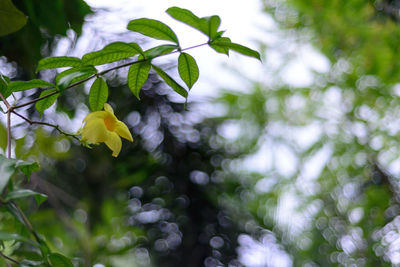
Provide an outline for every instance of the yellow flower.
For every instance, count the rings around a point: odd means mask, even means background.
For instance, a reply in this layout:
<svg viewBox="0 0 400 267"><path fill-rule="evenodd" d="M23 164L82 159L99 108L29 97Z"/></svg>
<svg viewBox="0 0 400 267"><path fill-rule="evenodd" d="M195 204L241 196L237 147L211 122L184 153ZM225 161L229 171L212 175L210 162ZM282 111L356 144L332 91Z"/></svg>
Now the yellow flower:
<svg viewBox="0 0 400 267"><path fill-rule="evenodd" d="M114 114L112 107L111 107L107 102L104 106L104 111L99 111L93 112L89 114L85 117L83 121L85 124L80 131L82 137L81 142L88 144L95 144L103 142L113 151L112 156L117 157L120 152L122 144L120 136L132 142L133 139L129 130L127 126L122 122L118 120Z"/></svg>

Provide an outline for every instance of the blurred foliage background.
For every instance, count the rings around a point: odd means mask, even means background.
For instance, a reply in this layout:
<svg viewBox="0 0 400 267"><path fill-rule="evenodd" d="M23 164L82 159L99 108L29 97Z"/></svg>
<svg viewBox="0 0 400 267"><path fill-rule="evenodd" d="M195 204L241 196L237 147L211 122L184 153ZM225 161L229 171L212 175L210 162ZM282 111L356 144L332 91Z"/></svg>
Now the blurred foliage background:
<svg viewBox="0 0 400 267"><path fill-rule="evenodd" d="M125 143L119 157L115 160L104 145L88 150L48 129L32 128L17 124L14 129L16 157L23 159L38 159L42 167L25 186L47 194L50 199L39 207L30 202L22 203L37 231L45 236L54 250L74 258L77 266L381 266L400 265L399 205L400 149L398 140L400 120L399 54L400 36L398 1L380 0L329 1L325 0L266 0L262 2L266 17L272 18L273 26L264 29L273 38L258 43L266 58L260 68L265 78L261 82L248 80L248 87L239 92L228 89L220 89L220 95L210 103L190 103L187 111L182 104L171 102L166 86L152 74L146 84L140 102L132 96L121 73L112 73L107 78L117 117L125 121L132 131L135 141L131 144ZM81 0L22 1L13 1L17 7L29 17L27 25L19 32L0 38L0 70L14 79L31 79L39 57L53 55L61 38L70 39L72 51L82 32L83 23L93 11ZM89 110L83 105L75 105L87 101L85 87L79 87L65 93L45 118L61 124L70 123ZM297 62L308 68L311 79L300 85L290 81L287 66ZM35 250L17 244L9 244L7 254L35 259ZM0 214L0 230L11 231L21 226L11 218ZM214 116L202 116L196 107L206 105L224 112ZM5 126L0 129L0 148L5 149ZM55 73L44 72L42 78L52 80ZM33 110L27 109L26 113L32 118L39 118ZM105 40L98 39L98 47Z"/></svg>

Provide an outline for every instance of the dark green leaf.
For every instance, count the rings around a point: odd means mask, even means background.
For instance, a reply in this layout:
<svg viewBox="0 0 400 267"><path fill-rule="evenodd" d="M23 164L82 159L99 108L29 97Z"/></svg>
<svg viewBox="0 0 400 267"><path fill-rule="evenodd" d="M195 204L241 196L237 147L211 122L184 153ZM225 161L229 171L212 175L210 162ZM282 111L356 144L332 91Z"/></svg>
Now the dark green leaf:
<svg viewBox="0 0 400 267"><path fill-rule="evenodd" d="M11 0L1 0L0 3L0 36L3 36L17 31L23 27L26 24L27 20L26 16L19 10L14 6Z"/></svg>
<svg viewBox="0 0 400 267"><path fill-rule="evenodd" d="M90 77L94 74L98 73L97 72L96 68L92 66L81 66L83 67L78 67L69 69L62 72L56 77L56 83L58 88L62 91L66 89L67 87L76 82L81 81Z"/></svg>
<svg viewBox="0 0 400 267"><path fill-rule="evenodd" d="M4 205L11 214L23 225L28 228L30 226L27 226L25 221L20 211L16 205L12 202L8 202L4 204Z"/></svg>
<svg viewBox="0 0 400 267"><path fill-rule="evenodd" d="M161 55L169 53L179 48L178 47L177 45L160 45L145 51L144 54L145 55L147 59L152 59Z"/></svg>
<svg viewBox="0 0 400 267"><path fill-rule="evenodd" d="M9 82L10 84L10 79L6 76L0 74L0 93L6 98L11 95L12 92L11 91L8 86ZM2 101L1 98L0 101Z"/></svg>
<svg viewBox="0 0 400 267"><path fill-rule="evenodd" d="M218 33L218 29L220 25L221 21L219 17L220 16L212 16L208 17L205 17L200 19L200 30L205 34L211 39L213 39L217 37Z"/></svg>
<svg viewBox="0 0 400 267"><path fill-rule="evenodd" d="M14 173L16 169L15 162L15 160L6 158L2 155L0 155L0 194L1 194L7 185L9 181L9 180Z"/></svg>
<svg viewBox="0 0 400 267"><path fill-rule="evenodd" d="M0 232L0 242L5 241L14 241L28 243L31 245L36 246L38 246L38 244L27 238L15 233L12 233Z"/></svg>
<svg viewBox="0 0 400 267"><path fill-rule="evenodd" d="M24 237L18 234L14 233L10 233L0 232L0 241L18 241L32 244L33 245L38 245L36 244L27 238Z"/></svg>
<svg viewBox="0 0 400 267"><path fill-rule="evenodd" d="M13 233L8 233L0 232L0 240L2 241L19 240L25 240L27 239L17 234Z"/></svg>
<svg viewBox="0 0 400 267"><path fill-rule="evenodd" d="M40 244L40 248L41 254L42 254L44 258L49 256L48 255L52 252L51 251L44 239L39 236L40 240L39 242ZM62 265L61 265L59 266L64 266Z"/></svg>
<svg viewBox="0 0 400 267"><path fill-rule="evenodd" d="M219 53L226 54L228 57L229 55L229 48L226 46L221 46L215 43L216 41L215 39L213 42L209 43L209 46L215 50L215 51ZM228 38L226 37L222 37L216 40L227 42L227 43L232 41Z"/></svg>
<svg viewBox="0 0 400 267"><path fill-rule="evenodd" d="M194 58L190 55L186 53L181 53L178 59L178 69L180 76L184 82L185 82L189 89L191 89L194 84L198 79L199 75L199 70L196 62Z"/></svg>
<svg viewBox="0 0 400 267"><path fill-rule="evenodd" d="M166 40L174 42L177 44L179 44L178 38L177 37L170 27L163 23L159 21L145 18L141 18L143 19L138 19L130 21L127 27L130 31L138 32L149 37L162 40Z"/></svg>
<svg viewBox="0 0 400 267"><path fill-rule="evenodd" d="M39 166L37 162L33 162L20 160L14 160L16 161L15 165L17 169L21 170L29 179L33 171L34 172L35 172L39 170Z"/></svg>
<svg viewBox="0 0 400 267"><path fill-rule="evenodd" d="M243 46L239 44L233 43L229 43L231 44L228 44L229 49L233 50L243 55L244 55L255 58L261 61L261 59L260 54L256 51L249 48L245 46Z"/></svg>
<svg viewBox="0 0 400 267"><path fill-rule="evenodd" d="M83 64L88 65L100 65L117 61L131 57L143 53L142 49L135 43L114 42L106 46L101 50L84 55L82 59Z"/></svg>
<svg viewBox="0 0 400 267"><path fill-rule="evenodd" d="M44 202L47 198L47 196L43 194L26 189L17 189L19 190L9 191L5 198L7 201L16 199L29 197L32 196L34 197L37 204L38 205L39 205Z"/></svg>
<svg viewBox="0 0 400 267"><path fill-rule="evenodd" d="M150 61L146 61L131 65L129 69L128 76L128 85L133 94L139 99L140 99L139 94L142 87L146 81L148 77L151 66Z"/></svg>
<svg viewBox="0 0 400 267"><path fill-rule="evenodd" d="M152 65L153 68L162 79L176 92L182 96L186 98L187 98L188 94L186 90L173 79L166 73L160 68L154 65Z"/></svg>
<svg viewBox="0 0 400 267"><path fill-rule="evenodd" d="M81 66L82 62L79 58L73 57L61 56L63 57L51 57L45 58L39 61L36 71L37 72L44 69L49 69L65 67L76 67Z"/></svg>
<svg viewBox="0 0 400 267"><path fill-rule="evenodd" d="M233 43L227 40L225 39L227 38L219 38L210 43L213 48L215 48L212 46L216 46L222 48L226 48L230 50L233 50L241 54L248 56L253 57L259 60L261 60L260 54L256 51L249 48L236 43Z"/></svg>
<svg viewBox="0 0 400 267"><path fill-rule="evenodd" d="M4 189L7 185L11 177L17 169L21 170L28 178L30 177L31 173L36 171L39 169L39 165L35 162L31 162L13 159L9 159L5 157L2 155L0 155L0 194L2 193Z"/></svg>
<svg viewBox="0 0 400 267"><path fill-rule="evenodd" d="M35 88L46 87L55 87L53 84L43 80L37 79L32 79L34 80L26 81L13 81L9 83L9 90L12 92L22 91L31 89Z"/></svg>
<svg viewBox="0 0 400 267"><path fill-rule="evenodd" d="M43 261L38 261L26 260L27 259L23 260L19 263L18 267L29 267L42 266L46 266Z"/></svg>
<svg viewBox="0 0 400 267"><path fill-rule="evenodd" d="M6 127L2 124L0 124L0 148L1 148L5 151L7 147L7 135L8 135Z"/></svg>
<svg viewBox="0 0 400 267"><path fill-rule="evenodd" d="M49 108L53 105L60 94L58 93L41 100L37 102L36 102L35 106L41 117L45 110ZM40 97L42 97L48 95L57 91L57 89L49 89L51 90L46 90L41 92Z"/></svg>
<svg viewBox="0 0 400 267"><path fill-rule="evenodd" d="M218 31L215 36L214 39L221 38L225 31Z"/></svg>
<svg viewBox="0 0 400 267"><path fill-rule="evenodd" d="M51 253L48 257L49 263L50 263L52 267L74 267L74 266L71 261L71 260L61 254L57 253Z"/></svg>
<svg viewBox="0 0 400 267"><path fill-rule="evenodd" d="M106 82L102 77L98 77L94 82L91 87L89 94L89 105L91 110L94 111L102 110L104 106L104 105L107 101L108 97L108 87Z"/></svg>

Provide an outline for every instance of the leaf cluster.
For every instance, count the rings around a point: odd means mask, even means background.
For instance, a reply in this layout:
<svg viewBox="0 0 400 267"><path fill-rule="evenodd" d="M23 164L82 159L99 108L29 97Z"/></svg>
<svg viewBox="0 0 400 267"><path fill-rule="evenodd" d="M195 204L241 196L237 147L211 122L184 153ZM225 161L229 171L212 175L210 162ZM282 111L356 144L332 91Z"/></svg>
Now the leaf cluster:
<svg viewBox="0 0 400 267"><path fill-rule="evenodd" d="M104 74L125 67L129 67L127 80L129 89L139 100L141 89L148 79L151 70L177 93L185 98L198 79L200 72L196 60L186 51L206 44L216 52L228 55L231 50L260 60L259 53L242 45L234 43L228 38L223 36L224 32L219 30L221 22L219 17L215 16L199 18L190 11L182 8L174 7L166 11L175 19L188 25L204 34L209 38L208 42L187 48L181 47L177 36L169 26L157 20L145 18L135 19L129 22L127 26L128 30L156 39L169 42L144 51L137 43L127 42L116 42L106 45L103 49L85 54L81 58L64 56L58 57L48 57L40 60L37 65L36 72L51 69L68 68L57 74L54 83L40 79L32 79L28 81L11 81L8 76L0 75L0 96L7 109L4 113L9 117L12 113L18 116L30 124L36 124L50 126L68 136L77 137L72 134L67 134L59 129L58 125L28 119L17 112L19 108L33 105L41 117L46 109L51 107L65 91L75 86L80 85L90 80L94 80L90 88L88 99L89 106L92 111L101 110L109 98L109 88ZM12 216L21 226L21 231L0 231L0 245L11 241L19 245L29 247L30 255L21 257L26 259L19 262L17 266L73 266L72 261L59 253L54 253L43 238L35 231L33 227L17 204L32 198L39 207L48 197L43 194L17 186L14 178L18 173L22 173L28 182L31 174L39 169L38 164L34 162L11 159L11 125L9 121L8 126L8 158L0 155L0 203L5 213ZM175 53L179 54L177 68L180 77L184 85L169 74L161 67L153 64L153 59ZM19 103L15 93L39 88L42 89L38 98L32 99L24 103ZM100 72L97 67L102 65L119 62L120 63ZM14 97L16 103L12 105L6 100L10 95ZM11 258L4 258L17 263ZM16 149L16 155L20 148Z"/></svg>
<svg viewBox="0 0 400 267"><path fill-rule="evenodd" d="M81 84L91 79L96 78L92 85L89 95L89 105L92 111L100 110L107 101L108 97L108 87L106 81L101 77L108 72L126 66L130 66L128 73L128 85L133 94L139 99L141 89L148 77L151 68L177 93L187 99L188 92L199 78L199 69L195 59L191 55L184 51L192 48L182 48L176 35L168 25L156 20L145 18L131 20L127 25L127 29L155 39L172 42L174 44L166 44L157 46L144 51L137 43L115 42L107 45L101 50L88 53L81 58L63 56L45 58L39 61L36 72L43 70L70 67L57 75L55 84L43 80L35 79L28 81L17 81L7 82L8 77L3 77L3 81L0 81L0 89L4 96L8 97L11 93L28 90L35 88L46 88L35 102L37 111L41 114L53 104L63 91L76 85ZM242 45L234 43L227 37L222 37L224 32L219 30L220 18L215 16L200 18L194 15L191 11L176 7L168 8L167 13L175 19L184 23L198 30L208 36L209 40L206 44L217 52L228 55L231 50L260 60L259 53ZM179 53L178 62L178 73L188 89L183 86L160 67L152 63L152 59L173 53ZM136 60L99 72L96 67L102 65L130 59L135 57Z"/></svg>

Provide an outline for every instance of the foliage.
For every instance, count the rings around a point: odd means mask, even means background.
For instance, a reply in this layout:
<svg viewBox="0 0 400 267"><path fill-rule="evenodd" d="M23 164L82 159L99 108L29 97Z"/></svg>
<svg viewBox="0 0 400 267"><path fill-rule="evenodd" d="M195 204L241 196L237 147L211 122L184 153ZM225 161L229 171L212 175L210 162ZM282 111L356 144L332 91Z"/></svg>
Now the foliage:
<svg viewBox="0 0 400 267"><path fill-rule="evenodd" d="M68 30L72 30L79 36L82 30L82 25L85 16L92 12L87 4L82 0L41 0L39 4L30 0L13 0L14 5L23 13L28 17L27 23L20 31L1 37L0 48L3 56L7 57L10 62L14 61L25 70L23 74L24 79L33 78L35 68L37 63L44 55L49 56L57 39L57 35L66 36Z"/></svg>
<svg viewBox="0 0 400 267"><path fill-rule="evenodd" d="M62 209L55 210L64 214L60 216L65 226L73 229L83 250L77 259L67 257L57 252L57 248L48 240L53 236L43 236L36 231L43 229L30 221L24 211L30 204L27 198L34 197L37 208L41 205L47 196L29 189L23 189L32 173L38 171L38 164L26 161L11 159L12 146L11 115L15 115L30 125L50 126L64 135L79 140L77 135L82 134L82 142L93 139L93 133L87 134L91 120L83 120L86 124L81 132L74 134L64 132L59 125L33 119L20 113L18 109L33 105L40 116L68 91L72 88L94 79L88 98L89 106L94 112L87 116L92 118L105 111L98 111L104 106L108 112L113 111L108 104L109 87L106 80L106 73L130 66L128 74L128 85L135 96L139 99L140 92L148 77L151 69L177 93L186 98L189 92L162 68L153 64L152 60L158 57L179 53L178 64L178 74L190 90L198 79L199 69L194 58L184 51L205 45L209 46L218 52L228 53L230 49L244 55L260 59L258 52L238 44L231 42L229 38L222 37L223 32L218 32L220 21L218 16L199 18L186 9L172 8L174 18L181 20L185 15L191 13L195 23L190 25L207 35L209 39L207 43L187 48L180 47L178 38L171 28L160 21L144 18L130 21L127 28L152 38L175 43L158 46L145 51L137 43L115 42L107 45L101 50L87 53L80 58L68 57L48 57L40 60L37 65L36 73L48 69L67 68L55 77L55 83L36 78L26 81L10 81L9 77L1 74L1 88L0 97L6 109L3 113L7 115L7 158L0 156L0 186L2 215L11 223L1 226L3 231L0 238L5 251L0 253L4 260L22 266L59 266L90 265L95 258L91 255L92 243L99 244L96 239L101 237L102 233L91 235L94 231L86 229L82 223L86 219L79 219L81 224L65 215ZM21 158L33 157L34 153L34 146L24 151L25 140L16 140L15 154ZM110 146L109 140L97 139L93 143L104 142L113 150L113 156L119 155L120 143L119 135L131 140L130 133L118 133L119 147L116 148L115 142ZM20 103L20 99L24 99L27 90L42 88L40 95ZM96 66L123 61L123 63L98 72ZM39 147L38 156L45 154L47 150L52 151L49 146L40 148L39 130L36 137ZM55 226L51 233L58 233L54 238L65 238L63 242L72 242L63 234L59 233L60 229ZM64 33L64 28L51 25L48 30L54 33ZM120 249L122 255L135 243L131 238L126 247ZM49 202L58 200L51 197L55 192L48 190ZM117 124L127 127L113 116ZM105 117L103 129L109 126ZM106 247L110 256L115 251ZM83 9L83 14L87 14L85 7L78 4ZM111 258L101 259L112 263ZM43 138L50 145L53 141ZM93 126L90 131L99 129ZM19 169L24 175L17 174ZM29 216L35 218L35 213L30 209L34 213ZM12 95L14 103L9 100ZM129 61L133 56L137 59ZM32 7L27 1L27 7Z"/></svg>
<svg viewBox="0 0 400 267"><path fill-rule="evenodd" d="M27 19L26 19L25 15L12 4L11 0L4 0L0 2L0 10L3 14L7 14L6 16L2 16L0 20L0 26L1 24L0 32L0 36L3 36L14 32L17 31L26 24Z"/></svg>
<svg viewBox="0 0 400 267"><path fill-rule="evenodd" d="M224 104L226 113L210 122L221 127L233 127L235 133L233 138L217 132L210 136L210 140L217 140L217 147L227 149L227 168L242 186L228 198L236 204L229 207L230 214L235 214L238 206L251 211L252 218L246 222L256 225L247 232L268 251L279 251L274 256L284 260L284 266L395 266L399 264L397 254L399 207L399 165L398 119L399 115L398 64L399 27L397 13L399 9L395 1L315 1L290 0L286 1L265 1L265 10L276 21L279 28L279 40L264 45L266 54L280 52L284 54L277 62L265 62L274 79L265 83L253 82L253 91L244 93L226 91L217 101ZM290 65L302 49L311 43L329 64L329 70L312 72L313 81L302 87L285 82L285 66ZM263 171L251 172L246 167L254 158L258 159L259 155L265 155ZM268 266L274 266L275 259L266 257L264 262ZM283 51L282 43L288 44Z"/></svg>

